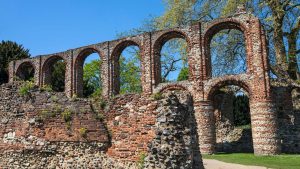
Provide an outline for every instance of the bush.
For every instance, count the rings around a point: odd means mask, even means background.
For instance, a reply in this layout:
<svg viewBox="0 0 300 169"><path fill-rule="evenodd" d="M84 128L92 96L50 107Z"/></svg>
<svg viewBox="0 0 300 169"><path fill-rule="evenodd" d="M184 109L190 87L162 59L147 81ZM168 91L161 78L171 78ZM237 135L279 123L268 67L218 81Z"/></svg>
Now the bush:
<svg viewBox="0 0 300 169"><path fill-rule="evenodd" d="M159 92L154 94L153 93L152 98L155 100L159 100L163 98L162 93Z"/></svg>
<svg viewBox="0 0 300 169"><path fill-rule="evenodd" d="M68 110L66 110L61 114L63 119L64 119L65 122L70 122L72 119L72 112L71 111L67 109Z"/></svg>
<svg viewBox="0 0 300 169"><path fill-rule="evenodd" d="M105 116L101 113L97 113L96 118L98 120L103 121L104 117Z"/></svg>
<svg viewBox="0 0 300 169"><path fill-rule="evenodd" d="M52 118L56 116L56 112L55 111L43 110L43 111L39 113L39 116L42 121L46 120L47 119Z"/></svg>
<svg viewBox="0 0 300 169"><path fill-rule="evenodd" d="M83 127L82 126L79 130L79 132L81 136L81 137L86 138L87 136L87 129Z"/></svg>
<svg viewBox="0 0 300 169"><path fill-rule="evenodd" d="M147 157L146 153L142 152L144 153L141 153L139 157L139 161L136 163L138 163L138 167L141 169L145 168L144 167L145 161L146 155Z"/></svg>
<svg viewBox="0 0 300 169"><path fill-rule="evenodd" d="M105 108L107 104L104 100L100 100L100 107L102 110L105 109Z"/></svg>
<svg viewBox="0 0 300 169"><path fill-rule="evenodd" d="M34 82L30 81L26 81L19 89L19 91L18 91L21 96L28 96L30 94L30 90L32 90L33 89L35 85L34 86Z"/></svg>
<svg viewBox="0 0 300 169"><path fill-rule="evenodd" d="M53 91L51 85L43 85L40 89L40 91L52 92Z"/></svg>
<svg viewBox="0 0 300 169"><path fill-rule="evenodd" d="M57 96L53 95L52 97L51 95L51 101L55 102L56 104L58 102L59 98Z"/></svg>

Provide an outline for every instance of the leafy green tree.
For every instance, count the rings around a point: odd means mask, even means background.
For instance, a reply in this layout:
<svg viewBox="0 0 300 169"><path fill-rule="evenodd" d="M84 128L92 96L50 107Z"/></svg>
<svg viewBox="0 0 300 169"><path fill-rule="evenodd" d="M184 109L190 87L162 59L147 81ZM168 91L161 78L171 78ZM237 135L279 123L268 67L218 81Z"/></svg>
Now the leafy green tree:
<svg viewBox="0 0 300 169"><path fill-rule="evenodd" d="M131 93L140 93L142 92L141 79L140 59L140 55L139 50L135 48L129 47L131 49L127 49L127 51L130 56L125 56L121 54L119 61L120 67L120 94Z"/></svg>
<svg viewBox="0 0 300 169"><path fill-rule="evenodd" d="M189 71L188 67L183 67L180 71L180 72L178 76L177 81L179 81L188 80L189 76Z"/></svg>
<svg viewBox="0 0 300 169"><path fill-rule="evenodd" d="M84 86L83 87L83 93L84 97L88 97L94 95L101 95L102 88L101 77L101 72L100 70L102 62L98 59L99 60L94 60L89 63L85 64L83 70L84 70L83 79Z"/></svg>
<svg viewBox="0 0 300 169"><path fill-rule="evenodd" d="M250 124L251 120L250 119L250 115L249 100L247 96L245 95L237 95L239 96L235 96L233 104L233 108L234 122L235 126L238 126Z"/></svg>
<svg viewBox="0 0 300 169"><path fill-rule="evenodd" d="M29 50L24 48L23 46L11 41L1 41L0 46L0 84L8 82L8 65L10 61L21 59L28 58L30 57Z"/></svg>
<svg viewBox="0 0 300 169"><path fill-rule="evenodd" d="M299 83L294 83L300 80L299 71L299 60L298 62L300 52L299 37L300 39L299 32L300 28L299 24L300 16L300 4L299 0L220 0L165 0L167 7L165 13L155 21L159 22L164 26L176 26L188 24L193 20L197 20L208 21L223 16L233 15L240 5L245 5L246 9L254 13L254 15L258 17L266 29L269 45L270 53L269 51L270 60L272 65L271 68L273 73L280 79L292 86L300 87ZM230 55L224 55L225 58L229 57L228 61L230 64Z"/></svg>
<svg viewBox="0 0 300 169"><path fill-rule="evenodd" d="M59 92L63 92L65 89L65 79L66 65L64 61L62 60L60 60L53 64L51 68L52 69L51 78L51 86L53 91Z"/></svg>

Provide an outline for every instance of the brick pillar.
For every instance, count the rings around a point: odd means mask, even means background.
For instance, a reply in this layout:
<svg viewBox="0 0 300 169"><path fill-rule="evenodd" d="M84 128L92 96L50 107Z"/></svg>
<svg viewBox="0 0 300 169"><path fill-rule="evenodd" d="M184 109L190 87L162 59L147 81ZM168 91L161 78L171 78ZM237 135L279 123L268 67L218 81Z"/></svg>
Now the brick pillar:
<svg viewBox="0 0 300 169"><path fill-rule="evenodd" d="M215 124L213 108L212 103L211 101L200 101L196 103L195 104L195 114L197 122L198 127L197 127L199 139L200 152L203 154L213 154L215 151L216 134L215 131Z"/></svg>
<svg viewBox="0 0 300 169"><path fill-rule="evenodd" d="M110 88L111 88L110 83L110 71L109 62L109 58L108 54L104 56L103 55L101 59L102 63L100 70L101 68L101 74L102 90L102 96L105 98L109 98L109 97L111 93Z"/></svg>
<svg viewBox="0 0 300 169"><path fill-rule="evenodd" d="M141 76L142 81L141 82L144 95L145 94L151 94L152 92L152 80L151 67L153 60L152 62L151 53L151 33L146 33L144 34L143 35L143 41L142 43L143 45L141 50L142 54L141 66L142 68L142 78Z"/></svg>
<svg viewBox="0 0 300 169"><path fill-rule="evenodd" d="M67 96L68 97L72 97L73 95L73 90L72 90L74 85L73 82L73 56L70 51L70 53L66 54L69 56L65 57L68 59L65 60L66 64L65 82L65 93Z"/></svg>
<svg viewBox="0 0 300 169"><path fill-rule="evenodd" d="M252 131L253 142L254 154L257 155L272 155L280 153L280 144L277 133L278 128L277 127L277 117L274 105L271 101L266 101L262 102L252 101L250 104L251 121Z"/></svg>
<svg viewBox="0 0 300 169"><path fill-rule="evenodd" d="M271 91L268 72L269 68L267 60L267 56L265 35L261 25L258 19L253 16L250 20L250 26L248 30L247 39L248 37L247 46L247 55L252 57L248 59L249 63L249 70L254 77L250 80L252 89L251 96L250 108L252 129L254 152L257 155L270 155L279 154L281 149L280 147L278 133L277 117L274 105L271 101Z"/></svg>
<svg viewBox="0 0 300 169"><path fill-rule="evenodd" d="M11 61L9 64L8 69L8 79L9 77L8 82L11 83L14 81L15 71L16 71L15 68L15 61Z"/></svg>

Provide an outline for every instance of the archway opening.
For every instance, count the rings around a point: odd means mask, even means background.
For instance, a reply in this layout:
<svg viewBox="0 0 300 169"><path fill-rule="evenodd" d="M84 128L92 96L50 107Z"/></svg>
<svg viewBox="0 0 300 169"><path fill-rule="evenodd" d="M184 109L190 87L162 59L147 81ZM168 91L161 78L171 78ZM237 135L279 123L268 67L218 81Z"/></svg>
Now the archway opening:
<svg viewBox="0 0 300 169"><path fill-rule="evenodd" d="M98 97L102 95L102 91L101 70L101 66L102 64L100 55L96 50L92 49L87 49L82 52L79 55L76 61L75 73L76 95L79 97L86 97L84 98L93 97Z"/></svg>
<svg viewBox="0 0 300 169"><path fill-rule="evenodd" d="M216 151L219 152L231 153L234 152L243 152L252 153L253 151L252 133L251 128L251 123L249 101L249 95L247 91L241 87L234 85L227 85L219 88L213 93L212 98L214 111L216 135Z"/></svg>
<svg viewBox="0 0 300 169"><path fill-rule="evenodd" d="M160 73L161 78L161 82L174 82L179 81L188 80L189 76L188 58L187 55L188 55L187 50L187 43L185 39L179 38L172 38L165 42L162 47L160 53L161 75Z"/></svg>
<svg viewBox="0 0 300 169"><path fill-rule="evenodd" d="M244 33L237 29L223 29L214 34L211 38L211 40L209 43L209 50L211 62L211 71L212 77L217 77L227 75L233 75L245 73L247 70L247 61L245 41Z"/></svg>
<svg viewBox="0 0 300 169"><path fill-rule="evenodd" d="M19 80L28 81L32 81L34 80L34 76L35 70L33 66L30 62L25 62L23 63L19 66L17 71L16 74L16 75Z"/></svg>
<svg viewBox="0 0 300 169"><path fill-rule="evenodd" d="M161 82L172 82L179 81L188 80L189 74L188 62L187 53L187 44L185 40L186 39L178 38L173 38L169 40L162 46L161 52L160 50L161 76Z"/></svg>
<svg viewBox="0 0 300 169"><path fill-rule="evenodd" d="M119 57L120 74L119 78L120 86L120 94L133 93L141 93L142 91L141 78L141 56L139 47L135 45L131 45L126 47L122 50L122 51Z"/></svg>
<svg viewBox="0 0 300 169"><path fill-rule="evenodd" d="M49 58L48 59L44 64L43 69L43 85L45 85L51 87L53 91L58 92L64 92L65 88L65 78L66 68L66 64L63 58L59 56L53 56Z"/></svg>

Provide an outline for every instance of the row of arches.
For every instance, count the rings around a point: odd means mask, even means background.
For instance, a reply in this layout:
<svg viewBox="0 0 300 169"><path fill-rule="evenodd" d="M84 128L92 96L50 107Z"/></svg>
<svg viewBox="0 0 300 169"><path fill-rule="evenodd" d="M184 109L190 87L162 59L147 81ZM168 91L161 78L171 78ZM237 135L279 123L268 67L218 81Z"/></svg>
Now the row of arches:
<svg viewBox="0 0 300 169"><path fill-rule="evenodd" d="M247 41L244 36L245 32L240 23L229 21L229 22L217 24L210 28L204 34L205 53L211 57L206 57L206 69L207 77L216 77L228 74L238 74L247 72L246 45ZM187 80L191 77L192 72L189 66L195 64L188 58L193 57L191 50L192 46L190 38L183 32L177 30L165 33L158 37L153 45L153 67L152 67L155 85L164 82ZM112 77L111 79L114 90L114 94L133 92L142 92L142 87L141 80L143 64L148 64L142 62L144 52L140 43L135 41L126 41L126 40L116 46L111 55L111 73ZM45 61L42 68L43 80L43 84L48 84L52 86L55 91L64 91L66 62L63 57L57 56L53 56ZM80 96L87 95L84 86L87 85L84 79L85 72L84 67L92 61L86 58L91 55L98 55L97 59L99 63L98 67L100 71L97 79L101 80L101 64L102 57L100 52L93 48L87 48L80 52L75 61L74 78L75 83L74 90ZM17 68L16 75L23 80L29 80L34 74L34 65L29 62L25 62ZM101 88L102 83L100 82L96 85ZM63 76L57 80L56 76ZM236 45L231 44L236 42ZM28 73L25 71L31 71Z"/></svg>

